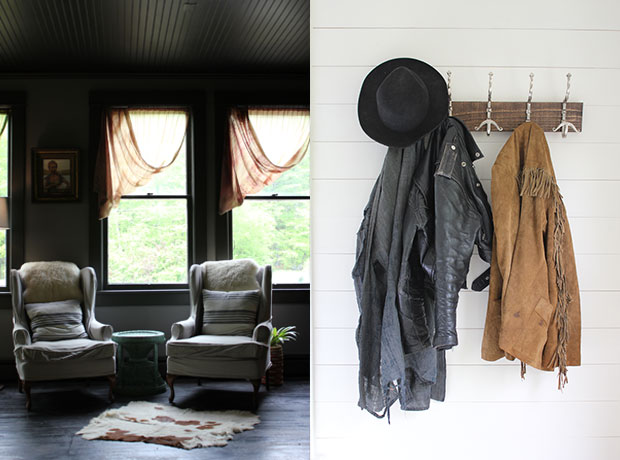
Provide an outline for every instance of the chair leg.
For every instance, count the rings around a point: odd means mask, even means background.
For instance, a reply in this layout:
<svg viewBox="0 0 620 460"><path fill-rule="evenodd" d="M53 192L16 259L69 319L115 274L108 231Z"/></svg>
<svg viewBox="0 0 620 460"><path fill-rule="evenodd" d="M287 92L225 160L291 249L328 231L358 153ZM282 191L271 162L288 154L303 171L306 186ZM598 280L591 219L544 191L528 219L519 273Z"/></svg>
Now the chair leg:
<svg viewBox="0 0 620 460"><path fill-rule="evenodd" d="M106 376L109 382L109 395L108 395L110 403L113 403L115 399L114 396L114 392L116 385L116 376L115 374L111 374Z"/></svg>
<svg viewBox="0 0 620 460"><path fill-rule="evenodd" d="M265 386L267 391L270 391L269 375L269 371L268 369L265 373Z"/></svg>
<svg viewBox="0 0 620 460"><path fill-rule="evenodd" d="M202 386L202 382L201 378L198 378L197 381L197 386Z"/></svg>
<svg viewBox="0 0 620 460"><path fill-rule="evenodd" d="M23 389L26 395L26 409L29 411L31 408L31 383L28 381L23 381L22 383Z"/></svg>
<svg viewBox="0 0 620 460"><path fill-rule="evenodd" d="M253 392L253 397L252 401L253 403L253 410L257 410L257 396L260 388L261 380L259 379L252 379L251 382L253 386L254 391Z"/></svg>
<svg viewBox="0 0 620 460"><path fill-rule="evenodd" d="M22 380L18 378L18 389L19 393L22 393L23 395L23 382Z"/></svg>
<svg viewBox="0 0 620 460"><path fill-rule="evenodd" d="M166 381L170 389L169 403L173 403L175 397L174 386L174 381L177 377L176 375L168 374L166 374Z"/></svg>

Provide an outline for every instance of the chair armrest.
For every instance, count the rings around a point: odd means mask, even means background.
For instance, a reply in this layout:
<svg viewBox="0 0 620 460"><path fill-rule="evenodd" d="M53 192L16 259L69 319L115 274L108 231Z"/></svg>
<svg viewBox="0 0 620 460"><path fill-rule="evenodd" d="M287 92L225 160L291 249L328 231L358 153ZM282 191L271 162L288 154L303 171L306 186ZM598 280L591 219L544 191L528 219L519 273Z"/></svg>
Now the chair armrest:
<svg viewBox="0 0 620 460"><path fill-rule="evenodd" d="M102 341L106 341L110 340L112 336L113 330L112 326L107 324L103 324L92 318L89 324L89 328L88 333L90 337L94 340Z"/></svg>
<svg viewBox="0 0 620 460"><path fill-rule="evenodd" d="M272 324L271 319L258 324L254 329L252 337L253 341L260 342L260 343L269 344L273 328Z"/></svg>
<svg viewBox="0 0 620 460"><path fill-rule="evenodd" d="M29 345L32 343L30 334L28 329L19 324L15 324L13 330L13 341L15 347Z"/></svg>
<svg viewBox="0 0 620 460"><path fill-rule="evenodd" d="M177 322L172 325L171 332L171 340L185 339L193 336L195 331L195 318L191 317L183 321Z"/></svg>

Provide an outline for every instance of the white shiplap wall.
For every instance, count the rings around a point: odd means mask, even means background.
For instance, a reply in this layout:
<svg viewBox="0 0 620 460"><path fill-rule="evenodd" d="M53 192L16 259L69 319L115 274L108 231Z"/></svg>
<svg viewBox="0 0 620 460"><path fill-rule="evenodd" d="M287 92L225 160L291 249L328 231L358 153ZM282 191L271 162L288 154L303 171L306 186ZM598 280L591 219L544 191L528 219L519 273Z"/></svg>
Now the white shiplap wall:
<svg viewBox="0 0 620 460"><path fill-rule="evenodd" d="M489 0L425 2L406 0L312 0L311 5L312 217L313 278L312 291L312 454L314 458L413 458L424 454L436 459L620 459L620 131L617 127L620 113L620 4L616 0L499 2ZM573 234L582 298L582 367L569 369L569 383L563 393L556 390L557 375L529 368L525 382L520 380L518 365L504 360L489 364L479 358L487 294L463 291L458 310L459 347L448 353L448 389L445 403L432 402L429 412L402 412L394 405L391 425L357 409L357 350L353 338L358 316L350 273L354 262L355 234L373 183L379 172L386 149L370 140L359 127L356 110L358 91L365 76L374 66L392 57L413 56L429 63L443 73L452 69L454 100L486 100L487 72L494 71L494 100L526 100L530 71L535 73L534 101L562 101L568 70L573 74L571 101L584 101L583 133L563 139L560 134L547 134ZM474 135L486 157L476 166L488 194L491 166L509 134ZM480 260L472 262L472 274L479 273L485 266Z"/></svg>

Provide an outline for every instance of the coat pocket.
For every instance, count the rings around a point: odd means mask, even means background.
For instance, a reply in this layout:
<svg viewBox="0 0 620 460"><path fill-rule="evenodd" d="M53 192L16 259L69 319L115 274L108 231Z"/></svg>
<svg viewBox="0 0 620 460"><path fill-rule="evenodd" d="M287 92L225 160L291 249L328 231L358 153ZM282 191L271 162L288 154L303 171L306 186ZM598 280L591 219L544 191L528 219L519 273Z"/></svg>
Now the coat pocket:
<svg viewBox="0 0 620 460"><path fill-rule="evenodd" d="M536 367L541 367L543 351L547 341L548 333L548 328L555 308L544 298L541 296L534 310L525 323L521 343L521 347L523 359L527 361L532 365Z"/></svg>

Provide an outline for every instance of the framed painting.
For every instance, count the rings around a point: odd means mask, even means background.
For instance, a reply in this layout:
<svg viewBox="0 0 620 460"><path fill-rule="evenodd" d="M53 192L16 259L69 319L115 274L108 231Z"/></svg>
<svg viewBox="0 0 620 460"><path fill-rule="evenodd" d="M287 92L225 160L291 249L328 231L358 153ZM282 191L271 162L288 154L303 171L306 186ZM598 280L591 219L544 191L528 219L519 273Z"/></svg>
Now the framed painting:
<svg viewBox="0 0 620 460"><path fill-rule="evenodd" d="M33 189L32 197L34 202L61 201L74 201L78 200L78 161L79 151L75 149L33 149L33 162L32 166L33 176Z"/></svg>

